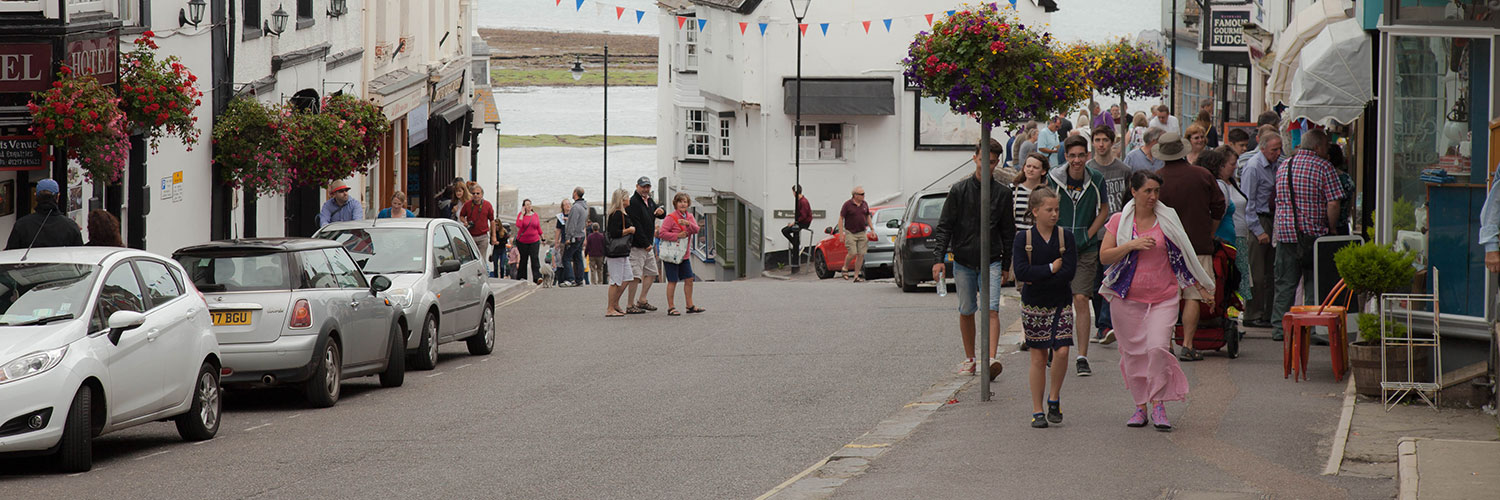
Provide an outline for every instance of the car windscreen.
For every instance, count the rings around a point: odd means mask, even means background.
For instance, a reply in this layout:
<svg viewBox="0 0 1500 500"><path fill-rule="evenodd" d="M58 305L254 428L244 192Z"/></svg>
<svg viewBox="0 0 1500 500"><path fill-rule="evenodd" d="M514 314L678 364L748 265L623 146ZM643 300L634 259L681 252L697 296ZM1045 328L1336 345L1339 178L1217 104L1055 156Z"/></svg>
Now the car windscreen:
<svg viewBox="0 0 1500 500"><path fill-rule="evenodd" d="M0 265L0 326L16 326L41 324L53 321L70 319L81 315L89 302L89 296L99 266L80 264L46 263L10 263Z"/></svg>
<svg viewBox="0 0 1500 500"><path fill-rule="evenodd" d="M938 195L919 198L916 204L912 220L934 221L940 218L943 206L946 200L946 195Z"/></svg>
<svg viewBox="0 0 1500 500"><path fill-rule="evenodd" d="M366 274L421 273L425 271L426 228L356 228L349 229L321 231L315 236L335 241L343 245L350 255Z"/></svg>
<svg viewBox="0 0 1500 500"><path fill-rule="evenodd" d="M200 291L212 293L221 292L287 290L291 289L286 253L274 251L247 251L237 252L216 251L212 252L178 254L175 259L186 269L189 278Z"/></svg>

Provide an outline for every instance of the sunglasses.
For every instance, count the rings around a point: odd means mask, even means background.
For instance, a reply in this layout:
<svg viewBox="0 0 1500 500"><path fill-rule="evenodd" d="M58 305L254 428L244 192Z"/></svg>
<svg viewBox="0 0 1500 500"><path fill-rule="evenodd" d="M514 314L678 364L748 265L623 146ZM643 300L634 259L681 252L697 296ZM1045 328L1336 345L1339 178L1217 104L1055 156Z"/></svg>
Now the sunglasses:
<svg viewBox="0 0 1500 500"><path fill-rule="evenodd" d="M854 195L859 196L863 196L866 194L863 192L855 192Z"/></svg>

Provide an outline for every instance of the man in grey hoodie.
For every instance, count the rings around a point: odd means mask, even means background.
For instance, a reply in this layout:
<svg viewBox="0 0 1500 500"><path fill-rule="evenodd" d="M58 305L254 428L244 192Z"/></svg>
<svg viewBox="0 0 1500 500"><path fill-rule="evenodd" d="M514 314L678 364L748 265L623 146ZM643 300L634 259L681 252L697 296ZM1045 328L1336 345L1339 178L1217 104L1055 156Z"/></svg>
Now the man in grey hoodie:
<svg viewBox="0 0 1500 500"><path fill-rule="evenodd" d="M572 271L571 276L573 280L571 286L583 286L583 246L589 221L588 206L584 199L584 191L582 187L576 187L573 193L573 204L568 214L565 232L566 240L566 247L564 253L564 261Z"/></svg>

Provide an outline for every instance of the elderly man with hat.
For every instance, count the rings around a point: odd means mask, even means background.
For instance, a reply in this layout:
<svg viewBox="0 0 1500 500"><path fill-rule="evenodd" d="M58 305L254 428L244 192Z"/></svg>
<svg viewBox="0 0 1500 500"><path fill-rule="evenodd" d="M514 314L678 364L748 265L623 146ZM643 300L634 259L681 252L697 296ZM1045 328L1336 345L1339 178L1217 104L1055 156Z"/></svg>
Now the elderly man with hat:
<svg viewBox="0 0 1500 500"><path fill-rule="evenodd" d="M1203 268L1212 269L1212 256L1215 249L1214 234L1227 209L1225 197L1213 174L1206 169L1191 164L1185 158L1190 145L1176 131L1162 134L1151 155L1165 163L1156 173L1164 179L1160 192L1159 203L1175 210ZM1186 361L1202 360L1202 355L1192 348L1200 314L1199 303L1213 298L1202 296L1196 288L1184 289L1181 311L1184 338L1179 358Z"/></svg>
<svg viewBox="0 0 1500 500"><path fill-rule="evenodd" d="M37 247L52 247L83 246L84 242L79 228L58 205L59 184L51 179L43 179L37 183L35 191L35 211L18 219L14 225L8 239L6 249L21 249Z"/></svg>
<svg viewBox="0 0 1500 500"><path fill-rule="evenodd" d="M359 201L350 196L350 187L345 181L335 181L329 186L330 199L323 204L319 214L319 227L335 222L362 220L364 216L363 208Z"/></svg>

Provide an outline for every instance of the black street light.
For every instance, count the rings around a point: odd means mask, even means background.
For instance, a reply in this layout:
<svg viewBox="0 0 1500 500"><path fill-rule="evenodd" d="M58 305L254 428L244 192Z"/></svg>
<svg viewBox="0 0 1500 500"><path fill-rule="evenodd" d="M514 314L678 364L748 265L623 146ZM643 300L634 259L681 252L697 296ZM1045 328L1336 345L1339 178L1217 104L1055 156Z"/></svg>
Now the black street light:
<svg viewBox="0 0 1500 500"><path fill-rule="evenodd" d="M289 15L282 6L278 5L278 9L272 14L272 24L263 21L263 27L264 31L272 35L279 36L285 31Z"/></svg>
<svg viewBox="0 0 1500 500"><path fill-rule="evenodd" d="M603 48L603 136L603 190L600 194L601 203L607 205L609 199L608 176L608 89L609 82L608 77L608 68L609 56L608 47L606 44ZM580 81L586 72L581 63L581 55L575 55L575 60L573 67L569 70L572 77L575 81Z"/></svg>
<svg viewBox="0 0 1500 500"><path fill-rule="evenodd" d="M190 0L186 8L180 9L179 16L179 27L190 25L198 28L203 19L203 14L206 4L205 0Z"/></svg>
<svg viewBox="0 0 1500 500"><path fill-rule="evenodd" d="M800 179L801 141L802 125L801 121L802 107L802 39L804 35L800 28L810 6L811 0L789 0L798 26L796 72L796 108L795 113L794 144L795 186L801 186ZM800 249L793 247L791 251L791 274L797 274L800 270ZM794 193L793 207L794 217L798 200Z"/></svg>

